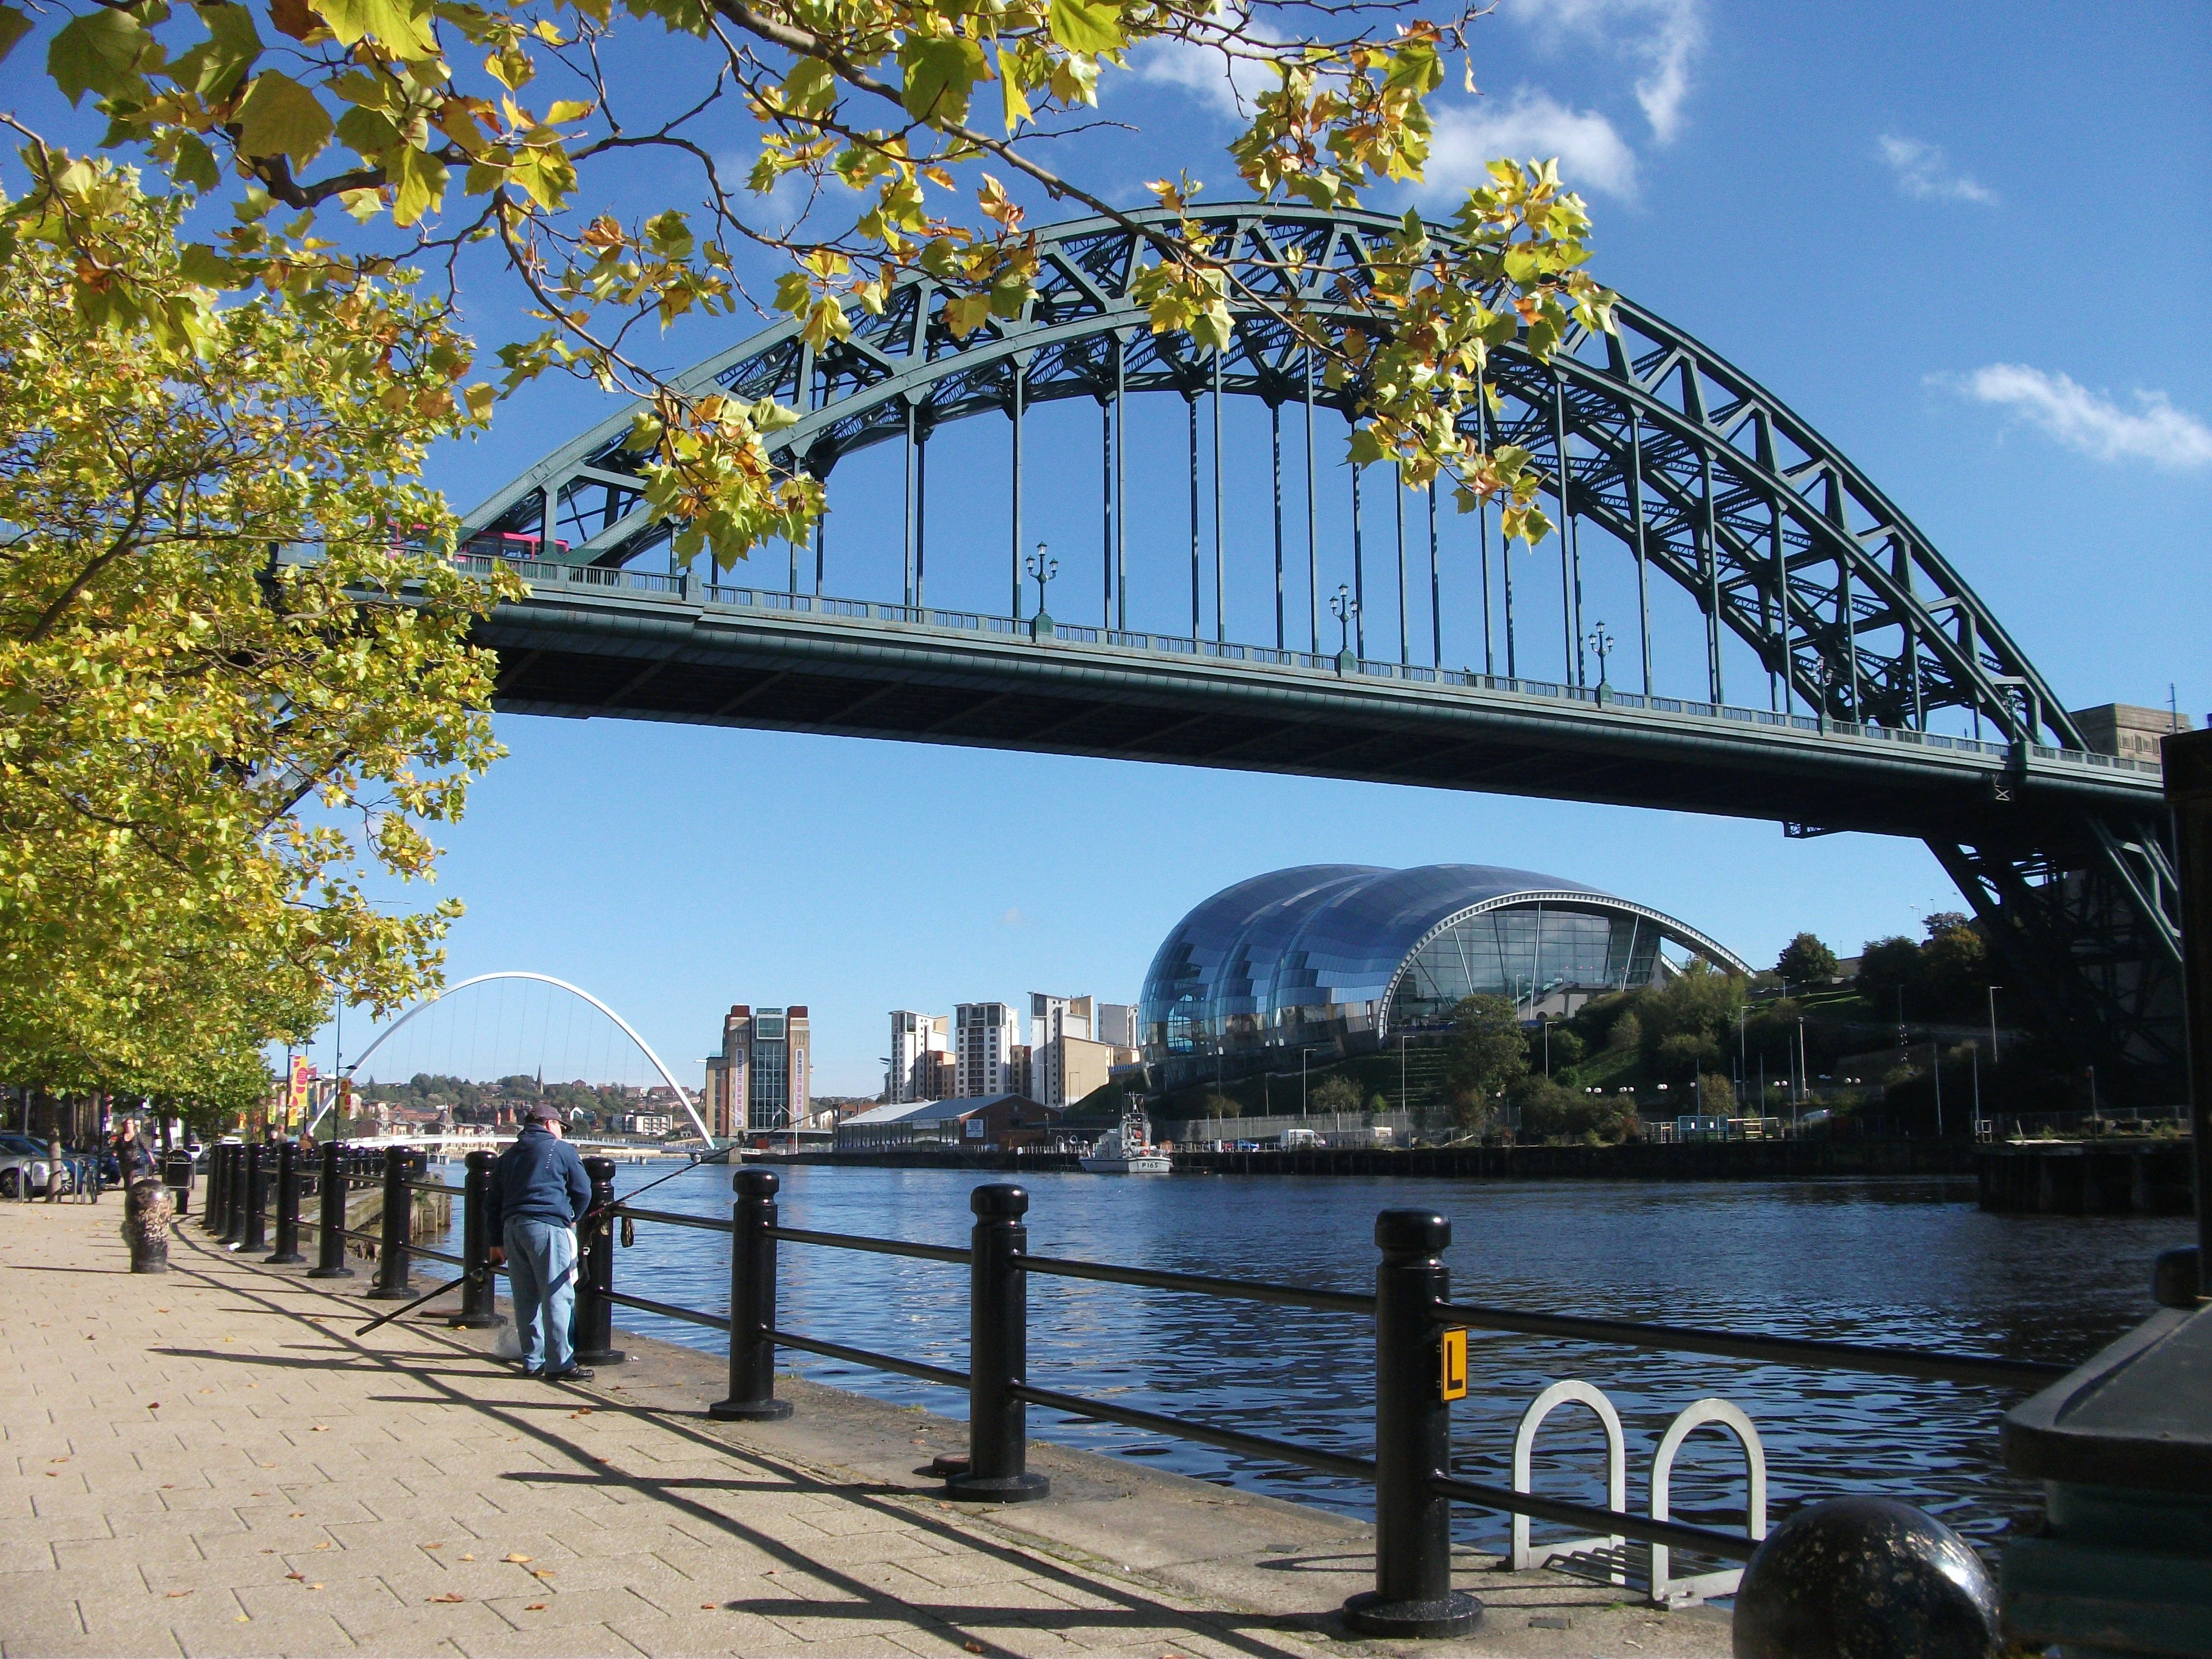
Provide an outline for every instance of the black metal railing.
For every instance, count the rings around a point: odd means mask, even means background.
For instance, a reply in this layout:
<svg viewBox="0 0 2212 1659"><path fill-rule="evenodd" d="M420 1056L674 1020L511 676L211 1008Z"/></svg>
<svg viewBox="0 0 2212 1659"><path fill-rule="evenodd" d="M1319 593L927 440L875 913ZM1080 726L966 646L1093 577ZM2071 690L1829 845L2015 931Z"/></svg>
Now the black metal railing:
<svg viewBox="0 0 2212 1659"><path fill-rule="evenodd" d="M1019 1502L1047 1495L1048 1478L1027 1468L1026 1409L1032 1406L1374 1484L1376 1516L1376 1589L1346 1603L1346 1623L1366 1635L1432 1637L1472 1629L1480 1607L1450 1587L1449 1506L1460 1503L1729 1560L1748 1560L1759 1540L1683 1522L1656 1519L1466 1479L1451 1472L1449 1401L1441 1366L1447 1330L1471 1327L1533 1336L1808 1368L1879 1373L1982 1387L2033 1389L2064 1375L2065 1366L1990 1355L1860 1345L1549 1313L1452 1301L1443 1255L1450 1224L1425 1210L1385 1210L1377 1218L1378 1274L1373 1295L1036 1255L1027 1249L1027 1193L1012 1183L985 1183L969 1193L974 1222L966 1248L786 1227L778 1223L776 1175L755 1166L736 1170L729 1220L625 1205L614 1194L612 1161L587 1157L593 1200L583 1223L573 1346L580 1364L616 1364L611 1314L617 1306L723 1333L728 1340L728 1395L708 1407L714 1418L760 1420L789 1415L793 1407L775 1395L775 1351L787 1348L967 1393L969 1455L946 1476L946 1496L970 1501ZM1368 1458L1038 1385L1027 1375L1027 1283L1032 1273L1358 1316L1375 1322L1375 1455ZM969 1269L969 1369L965 1371L785 1328L775 1316L780 1245L879 1254ZM408 1263L416 1255L460 1267L461 1325L495 1322L485 1217L492 1153L471 1152L463 1187L429 1179L417 1156L392 1146L377 1161L334 1144L322 1151L321 1276L344 1274L342 1238L370 1239L343 1226L345 1192L377 1178L384 1196L375 1297L414 1297ZM731 1312L722 1316L616 1288L615 1239L638 1222L730 1235ZM218 1147L204 1224L228 1236L246 1234L259 1148ZM408 1237L412 1194L418 1190L463 1198L463 1255L425 1248Z"/></svg>

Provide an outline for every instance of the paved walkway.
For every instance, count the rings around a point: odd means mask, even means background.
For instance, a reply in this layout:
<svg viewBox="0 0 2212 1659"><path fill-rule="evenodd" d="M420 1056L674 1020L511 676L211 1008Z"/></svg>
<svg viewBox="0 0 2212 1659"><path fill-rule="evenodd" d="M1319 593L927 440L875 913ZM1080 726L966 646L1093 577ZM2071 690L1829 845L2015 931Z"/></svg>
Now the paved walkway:
<svg viewBox="0 0 2212 1659"><path fill-rule="evenodd" d="M1343 1519L1045 1446L1033 1458L1055 1481L1052 1502L982 1514L943 1504L925 1471L933 1452L960 1449L958 1425L799 1383L789 1423L743 1427L708 1423L697 1408L720 1392L714 1357L645 1341L592 1389L550 1387L491 1360L479 1335L410 1321L359 1338L361 1279L340 1292L214 1249L194 1221L173 1243L169 1275L130 1275L113 1200L93 1206L0 1205L0 1376L7 1378L0 1440L0 1656L33 1655L749 1655L750 1659L1125 1654L1134 1659L1306 1659L1389 1646L1344 1641L1326 1614L1372 1571L1370 1535ZM1468 1574L1491 1608L1483 1632L1437 1653L1720 1656L1729 1650L1725 1620L1607 1605L1607 1595L1548 1577Z"/></svg>

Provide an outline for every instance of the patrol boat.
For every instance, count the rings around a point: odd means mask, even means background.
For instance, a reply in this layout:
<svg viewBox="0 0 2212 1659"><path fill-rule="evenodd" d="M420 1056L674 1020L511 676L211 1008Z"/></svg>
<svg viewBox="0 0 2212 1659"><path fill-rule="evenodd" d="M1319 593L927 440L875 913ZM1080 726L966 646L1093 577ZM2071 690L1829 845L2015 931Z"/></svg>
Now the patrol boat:
<svg viewBox="0 0 2212 1659"><path fill-rule="evenodd" d="M1126 1096L1121 1125L1103 1136L1091 1153L1078 1159L1080 1169L1088 1173L1108 1174L1165 1175L1172 1172L1170 1154L1149 1144L1149 1127L1142 1108Z"/></svg>

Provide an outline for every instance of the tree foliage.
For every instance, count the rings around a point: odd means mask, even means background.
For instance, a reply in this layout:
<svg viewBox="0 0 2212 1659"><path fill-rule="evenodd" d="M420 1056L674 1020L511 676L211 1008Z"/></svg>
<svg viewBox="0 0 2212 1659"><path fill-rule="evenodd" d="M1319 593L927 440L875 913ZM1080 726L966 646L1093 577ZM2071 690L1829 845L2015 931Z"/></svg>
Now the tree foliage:
<svg viewBox="0 0 2212 1659"><path fill-rule="evenodd" d="M465 643L468 627L507 586L465 576L434 551L452 525L442 501L415 481L426 443L474 423L451 391L468 357L434 305L395 278L306 270L291 286L221 305L175 238L183 203L145 198L127 173L84 165L70 204L16 204L0 255L0 1062L13 1078L59 1086L234 1101L265 1085L260 1045L312 1031L334 985L352 1000L385 1010L434 981L453 902L412 914L378 902L381 889L430 875L436 852L425 827L458 816L471 778L496 754L488 718L491 657ZM87 261L131 280L88 289ZM295 562L283 550L318 543L319 559Z"/></svg>
<svg viewBox="0 0 2212 1659"><path fill-rule="evenodd" d="M611 0L62 0L46 71L72 104L90 97L109 122L105 144L129 149L185 193L228 207L234 222L186 255L199 281L289 290L307 271L343 283L400 263L455 270L472 246L491 252L526 292L532 322L500 348L503 382L471 389L471 408L550 372L650 396L635 432L652 508L674 520L679 556L708 548L724 563L769 536L804 537L822 504L818 483L772 467L767 441L798 416L769 401L683 391L649 369L632 340L641 328L750 306L740 273L764 252L779 270L771 301L818 349L843 337L906 276L927 276L942 325L957 337L1020 317L1034 295L1041 254L1006 179L1133 227L1114 188L1046 163L1045 153L1086 155L1081 135L1141 50L1208 54L1241 98L1246 123L1226 157L1251 195L1350 208L1374 184L1418 179L1430 155L1429 106L1476 12L1415 21L1389 0L1326 6L1157 4L1154 0L1006 0L948 6L890 0L624 0L619 27ZM1133 289L1154 330L1224 347L1233 305L1274 313L1316 349L1361 413L1351 458L1399 461L1412 488L1445 474L1462 509L1498 500L1509 536L1547 534L1528 452L1509 444L1485 455L1458 425L1480 398L1488 352L1516 338L1542 359L1572 326L1608 328L1613 297L1586 273L1588 216L1551 163L1497 161L1433 239L1413 213L1370 268L1370 292L1335 283L1327 300L1366 313L1353 327L1322 326L1297 293L1303 266L1242 275L1197 212L1200 186L1186 176L1149 186L1177 222L1139 228L1149 248ZM88 224L95 186L84 167L15 121L27 136L37 210ZM88 271L84 293L130 311L153 302L126 264ZM30 27L16 0L0 0L0 54ZM649 38L650 70L629 44L633 22ZM667 182L639 199L639 165Z"/></svg>
<svg viewBox="0 0 2212 1659"><path fill-rule="evenodd" d="M1510 999L1495 995L1472 995L1456 1005L1445 1074L1453 1095L1455 1115L1463 1128L1477 1128L1488 1118L1494 1097L1528 1072L1528 1044L1516 1007Z"/></svg>
<svg viewBox="0 0 2212 1659"><path fill-rule="evenodd" d="M1826 981L1836 978L1838 963L1833 951L1810 932L1801 932L1784 947L1777 962L1776 971L1786 983L1802 985Z"/></svg>

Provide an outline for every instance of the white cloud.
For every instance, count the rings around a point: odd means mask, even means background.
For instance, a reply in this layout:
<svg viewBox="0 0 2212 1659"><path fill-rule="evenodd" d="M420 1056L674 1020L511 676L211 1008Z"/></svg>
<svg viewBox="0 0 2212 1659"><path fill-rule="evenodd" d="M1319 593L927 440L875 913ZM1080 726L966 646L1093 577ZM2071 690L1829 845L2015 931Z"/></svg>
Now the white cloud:
<svg viewBox="0 0 2212 1659"><path fill-rule="evenodd" d="M1520 160L1559 158L1562 179L1571 188L1592 190L1622 198L1634 195L1638 183L1636 155L1604 115L1565 107L1543 91L1522 88L1508 103L1441 106L1435 108L1431 153L1421 194L1431 197L1459 192L1486 181L1485 163L1501 157Z"/></svg>
<svg viewBox="0 0 2212 1659"><path fill-rule="evenodd" d="M1895 173L1900 191L1916 198L1955 200L1996 206L1998 197L1968 174L1949 169L1944 152L1938 146L1897 135L1882 135L1878 141L1881 156Z"/></svg>
<svg viewBox="0 0 2212 1659"><path fill-rule="evenodd" d="M1275 70L1262 63L1243 58L1231 59L1217 50L1182 41L1162 40L1146 43L1130 54L1130 66L1139 80L1182 88L1196 94L1199 101L1219 115L1249 120L1253 100L1261 93L1273 89L1279 82Z"/></svg>
<svg viewBox="0 0 2212 1659"><path fill-rule="evenodd" d="M1705 41L1704 0L1525 0L1513 7L1511 15L1553 40L1569 33L1593 40L1644 67L1633 90L1655 138L1663 144L1677 136L1691 85L1691 64Z"/></svg>
<svg viewBox="0 0 2212 1659"><path fill-rule="evenodd" d="M2132 410L2087 389L2063 374L2053 374L2020 364L1993 364L1961 377L1936 377L1966 398L2009 410L2066 445L2100 460L2143 459L2170 469L2212 465L2212 428L2171 404L2164 392L2136 391Z"/></svg>

